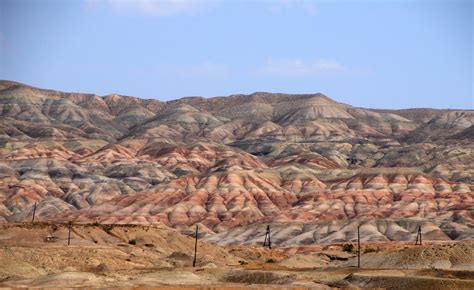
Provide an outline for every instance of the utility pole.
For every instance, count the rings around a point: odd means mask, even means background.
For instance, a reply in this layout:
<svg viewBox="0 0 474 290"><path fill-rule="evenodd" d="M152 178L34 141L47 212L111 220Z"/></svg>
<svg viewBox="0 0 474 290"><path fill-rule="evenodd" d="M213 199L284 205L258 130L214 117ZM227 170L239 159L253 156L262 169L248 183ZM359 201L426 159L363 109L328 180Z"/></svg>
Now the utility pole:
<svg viewBox="0 0 474 290"><path fill-rule="evenodd" d="M72 227L72 222L70 221L68 225L68 230L69 228L68 235L68 247L70 244L71 231Z"/></svg>
<svg viewBox="0 0 474 290"><path fill-rule="evenodd" d="M360 244L360 225L358 225L357 229L358 245L357 255L358 261L358 268L360 268L360 251L361 253Z"/></svg>
<svg viewBox="0 0 474 290"><path fill-rule="evenodd" d="M37 204L35 201L34 207L32 219L32 223L34 223L35 215Z"/></svg>
<svg viewBox="0 0 474 290"><path fill-rule="evenodd" d="M422 241L421 226L419 226L418 229L416 240L415 245L422 245Z"/></svg>
<svg viewBox="0 0 474 290"><path fill-rule="evenodd" d="M197 248L198 234L198 226L196 223L195 239L195 247L194 252L193 267L195 267L196 263L197 252Z"/></svg>
<svg viewBox="0 0 474 290"><path fill-rule="evenodd" d="M265 247L267 243L267 238L268 240L268 248L271 249L271 245L270 230L270 225L268 225L266 230L265 237L263 245L263 247Z"/></svg>

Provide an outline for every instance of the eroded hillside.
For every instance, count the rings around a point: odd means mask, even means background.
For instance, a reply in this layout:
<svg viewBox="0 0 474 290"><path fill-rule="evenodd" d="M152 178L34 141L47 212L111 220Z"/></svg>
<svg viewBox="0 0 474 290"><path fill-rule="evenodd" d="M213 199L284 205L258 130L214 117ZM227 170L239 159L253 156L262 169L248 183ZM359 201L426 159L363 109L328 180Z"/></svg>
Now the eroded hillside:
<svg viewBox="0 0 474 290"><path fill-rule="evenodd" d="M412 239L418 224L428 225L432 239L468 239L474 237L474 145L473 138L474 110L438 110L430 109L378 110L359 108L337 102L321 94L294 95L263 93L210 98L192 97L166 102L117 95L99 96L91 94L69 93L40 89L8 81L0 81L0 221L30 221L35 203L37 203L36 220L114 223L161 223L185 231L195 224L201 224L209 240L225 243L253 243L252 237L268 222L281 229L275 242L286 245L336 241L350 238L357 222L368 223L365 229L372 240ZM289 222L294 230L287 230Z"/></svg>

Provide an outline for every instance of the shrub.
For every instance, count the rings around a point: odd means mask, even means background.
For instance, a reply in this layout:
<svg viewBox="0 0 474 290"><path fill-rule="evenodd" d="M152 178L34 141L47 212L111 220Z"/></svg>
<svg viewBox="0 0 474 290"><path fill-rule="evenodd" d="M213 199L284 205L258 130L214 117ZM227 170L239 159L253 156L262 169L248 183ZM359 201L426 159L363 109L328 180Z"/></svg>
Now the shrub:
<svg viewBox="0 0 474 290"><path fill-rule="evenodd" d="M127 242L132 245L136 245L137 242L136 239L131 239Z"/></svg>
<svg viewBox="0 0 474 290"><path fill-rule="evenodd" d="M354 251L354 247L353 244L347 243L348 244L343 244L342 246L342 250L346 252L352 252Z"/></svg>
<svg viewBox="0 0 474 290"><path fill-rule="evenodd" d="M276 263L276 260L272 258L270 258L266 260L266 263Z"/></svg>
<svg viewBox="0 0 474 290"><path fill-rule="evenodd" d="M110 234L112 230L114 227L115 226L108 224L104 224L106 225L102 225L103 230L109 234Z"/></svg>
<svg viewBox="0 0 474 290"><path fill-rule="evenodd" d="M107 272L109 271L109 267L105 264L104 263L100 263L95 269L93 269L94 272L101 273Z"/></svg>

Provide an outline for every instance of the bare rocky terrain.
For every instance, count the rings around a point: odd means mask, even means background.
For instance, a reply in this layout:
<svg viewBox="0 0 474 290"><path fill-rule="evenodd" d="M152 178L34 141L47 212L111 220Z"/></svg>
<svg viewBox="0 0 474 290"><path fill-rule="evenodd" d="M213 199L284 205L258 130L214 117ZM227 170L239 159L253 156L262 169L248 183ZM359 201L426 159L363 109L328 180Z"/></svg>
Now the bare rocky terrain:
<svg viewBox="0 0 474 290"><path fill-rule="evenodd" d="M337 102L322 94L297 95L264 93L209 98L191 97L165 102L118 95L99 96L92 94L68 93L41 89L9 81L0 81L0 221L6 223L30 221L37 202L35 220L44 222L161 225L189 234L195 224L200 225L204 240L222 245L259 244L267 224L271 224L275 234L274 244L281 246L300 246L313 244L352 241L360 223L364 241L414 241L419 225L428 239L441 241L468 240L474 238L474 144L473 140L474 111L423 109L389 110L357 108Z"/></svg>
<svg viewBox="0 0 474 290"><path fill-rule="evenodd" d="M337 102L322 94L295 95L264 93L209 98L191 97L165 102L118 95L99 96L92 94L68 93L41 89L9 81L0 81L0 287L152 287L261 288L350 288L433 289L474 288L474 134L474 111L422 109L389 110L357 108ZM195 225L199 226L196 267L192 267ZM272 249L261 247L268 224L271 228ZM361 268L357 268L357 227L361 235ZM417 229L422 226L423 245L415 245ZM72 222L70 245L68 245L68 222Z"/></svg>

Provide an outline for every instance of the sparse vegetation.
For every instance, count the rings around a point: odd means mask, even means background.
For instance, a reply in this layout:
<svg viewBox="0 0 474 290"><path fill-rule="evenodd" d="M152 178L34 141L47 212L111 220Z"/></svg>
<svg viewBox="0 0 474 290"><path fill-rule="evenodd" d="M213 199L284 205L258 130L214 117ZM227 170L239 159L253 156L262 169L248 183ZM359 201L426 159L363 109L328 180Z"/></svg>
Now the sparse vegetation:
<svg viewBox="0 0 474 290"><path fill-rule="evenodd" d="M108 266L104 263L100 263L95 269L92 270L97 273L102 273L106 272L110 270Z"/></svg>
<svg viewBox="0 0 474 290"><path fill-rule="evenodd" d="M228 271L222 278L222 282L240 283L259 284L285 284L293 282L297 276L294 274L278 274L273 272L267 271Z"/></svg>
<svg viewBox="0 0 474 290"><path fill-rule="evenodd" d="M109 224L105 224L103 225L102 226L103 230L109 234L110 234L112 230L114 227L113 225Z"/></svg>
<svg viewBox="0 0 474 290"><path fill-rule="evenodd" d="M342 245L342 250L346 252L353 252L354 250L354 245L350 243L347 243Z"/></svg>
<svg viewBox="0 0 474 290"><path fill-rule="evenodd" d="M372 248L366 248L365 250L364 248L364 253L378 252L378 249Z"/></svg>

